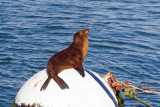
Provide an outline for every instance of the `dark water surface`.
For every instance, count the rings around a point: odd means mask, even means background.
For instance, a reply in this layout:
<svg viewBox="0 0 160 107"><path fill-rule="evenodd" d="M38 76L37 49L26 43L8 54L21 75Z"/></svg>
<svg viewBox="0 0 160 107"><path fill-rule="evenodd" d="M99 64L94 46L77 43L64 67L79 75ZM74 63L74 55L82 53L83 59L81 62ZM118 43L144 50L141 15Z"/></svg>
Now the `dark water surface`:
<svg viewBox="0 0 160 107"><path fill-rule="evenodd" d="M9 107L14 99L18 91L24 83L27 80L36 73L43 69L45 69L49 58L57 52L69 46L72 41L74 33L79 29L90 28L89 40L90 44L88 54L83 64L85 68L95 71L102 76L110 72L112 72L116 79L120 81L129 81L136 85L160 86L160 0L124 0L122 1L114 0L45 0L0 0L0 107ZM160 106L160 95L150 95L142 94L137 96L150 104L156 106ZM123 96L126 107L133 106L143 106L142 104L135 100Z"/></svg>

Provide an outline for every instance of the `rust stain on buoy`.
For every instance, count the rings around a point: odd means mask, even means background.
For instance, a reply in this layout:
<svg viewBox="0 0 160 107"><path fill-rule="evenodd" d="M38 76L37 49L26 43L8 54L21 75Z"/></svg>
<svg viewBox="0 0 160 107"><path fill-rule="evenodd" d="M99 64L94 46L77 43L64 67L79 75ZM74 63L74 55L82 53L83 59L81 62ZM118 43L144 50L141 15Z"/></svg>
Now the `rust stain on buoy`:
<svg viewBox="0 0 160 107"><path fill-rule="evenodd" d="M34 86L35 89L36 87L40 81L44 80L46 78L48 77L46 77L42 79L37 82Z"/></svg>

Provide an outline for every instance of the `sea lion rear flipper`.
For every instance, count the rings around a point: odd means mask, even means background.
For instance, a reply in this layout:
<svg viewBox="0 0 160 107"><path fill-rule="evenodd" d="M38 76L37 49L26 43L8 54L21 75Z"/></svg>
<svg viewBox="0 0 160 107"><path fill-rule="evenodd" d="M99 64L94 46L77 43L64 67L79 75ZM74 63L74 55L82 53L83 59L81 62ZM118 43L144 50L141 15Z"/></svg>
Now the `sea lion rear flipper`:
<svg viewBox="0 0 160 107"><path fill-rule="evenodd" d="M85 77L84 68L83 70L83 65L79 66L78 66L74 68L74 69L78 71L79 74L83 77Z"/></svg>
<svg viewBox="0 0 160 107"><path fill-rule="evenodd" d="M40 90L41 91L46 89L51 79L51 77L49 75L46 81L45 81Z"/></svg>
<svg viewBox="0 0 160 107"><path fill-rule="evenodd" d="M58 76L53 76L53 78L55 81L59 86L62 90L65 89L69 89L69 87L63 79L62 79Z"/></svg>

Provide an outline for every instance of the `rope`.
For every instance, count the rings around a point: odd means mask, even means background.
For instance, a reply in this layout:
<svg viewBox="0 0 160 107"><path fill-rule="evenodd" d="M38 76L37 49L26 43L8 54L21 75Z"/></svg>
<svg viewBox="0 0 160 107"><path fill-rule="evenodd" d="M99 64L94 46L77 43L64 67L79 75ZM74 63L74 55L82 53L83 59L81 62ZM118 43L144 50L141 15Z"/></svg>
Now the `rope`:
<svg viewBox="0 0 160 107"><path fill-rule="evenodd" d="M129 88L126 88L124 91L125 96L127 96L131 98L133 98L137 100L145 105L149 107L154 107L149 104L136 97L134 91L133 93L133 89Z"/></svg>
<svg viewBox="0 0 160 107"><path fill-rule="evenodd" d="M120 82L124 87L124 92L125 96L127 96L131 98L133 98L140 102L149 107L154 107L149 104L143 101L137 97L134 95L138 93L138 92L135 92L135 89L142 90L142 89L135 87L132 85L127 86L125 83L121 82ZM143 93L145 92L145 94L148 90L143 91L145 90L142 91L144 92L139 92L140 93L138 94ZM153 91L152 92L153 94Z"/></svg>
<svg viewBox="0 0 160 107"><path fill-rule="evenodd" d="M149 107L154 107L152 106L149 104L148 104L135 96L132 97L145 105Z"/></svg>
<svg viewBox="0 0 160 107"><path fill-rule="evenodd" d="M137 88L140 88L144 90L153 89L160 89L160 87L154 87L142 86L137 86Z"/></svg>
<svg viewBox="0 0 160 107"><path fill-rule="evenodd" d="M140 94L145 93L147 92L135 92L135 94ZM160 92L152 92L152 94L160 94ZM149 94L148 92L147 94Z"/></svg>
<svg viewBox="0 0 160 107"><path fill-rule="evenodd" d="M160 87L149 87L149 89L160 89Z"/></svg>
<svg viewBox="0 0 160 107"><path fill-rule="evenodd" d="M151 94L160 94L160 92L155 92L151 90L142 90L142 92L135 92L135 94L140 94L144 93Z"/></svg>
<svg viewBox="0 0 160 107"><path fill-rule="evenodd" d="M108 82L107 80L107 82L112 89L114 91L119 92L119 93L116 93L116 94L119 104L122 104L123 106L124 103L122 98L120 92L118 91L123 90L125 95L126 96L127 96L131 98L133 98L137 100L145 105L149 107L154 107L149 104L143 101L134 95L139 94L145 93L150 94L160 94L160 92L155 92L151 90L148 89L160 89L160 87L156 87L140 86L134 86L130 83L128 81L124 83L125 82L122 82L116 81L112 73L109 73L103 77L106 81L109 77L110 79L112 80ZM136 92L136 90L138 90L141 92Z"/></svg>

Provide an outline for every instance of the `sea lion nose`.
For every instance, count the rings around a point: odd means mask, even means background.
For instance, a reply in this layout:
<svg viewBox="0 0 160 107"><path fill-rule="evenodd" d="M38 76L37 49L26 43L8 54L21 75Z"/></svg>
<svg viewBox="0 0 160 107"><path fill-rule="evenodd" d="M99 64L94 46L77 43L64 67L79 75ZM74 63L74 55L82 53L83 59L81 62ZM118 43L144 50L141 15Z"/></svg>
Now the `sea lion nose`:
<svg viewBox="0 0 160 107"><path fill-rule="evenodd" d="M90 33L89 32L89 28L85 29L86 34Z"/></svg>

